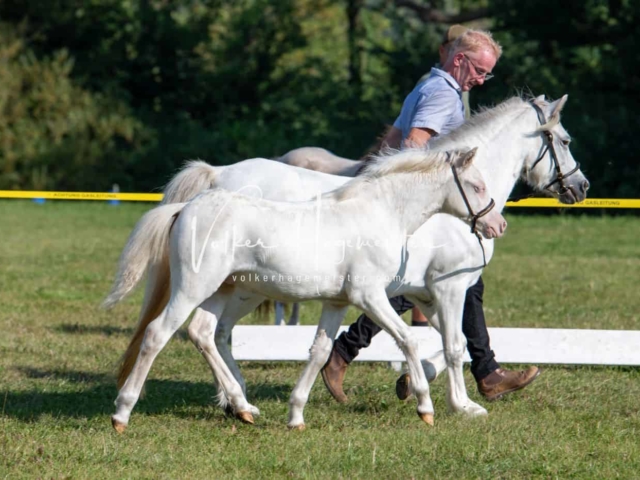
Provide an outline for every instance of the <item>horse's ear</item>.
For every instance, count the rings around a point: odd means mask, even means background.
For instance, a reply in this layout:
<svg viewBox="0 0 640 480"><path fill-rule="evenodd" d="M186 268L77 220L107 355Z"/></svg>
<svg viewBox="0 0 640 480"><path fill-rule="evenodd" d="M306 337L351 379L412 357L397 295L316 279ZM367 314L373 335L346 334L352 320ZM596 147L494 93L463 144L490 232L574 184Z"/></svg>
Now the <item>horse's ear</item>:
<svg viewBox="0 0 640 480"><path fill-rule="evenodd" d="M460 170L463 170L469 167L473 162L473 160L477 152L478 147L475 147L467 152L460 155L454 162L454 166Z"/></svg>
<svg viewBox="0 0 640 480"><path fill-rule="evenodd" d="M535 102L537 103L541 103L546 101L544 93L543 95L539 95L539 96L535 98Z"/></svg>
<svg viewBox="0 0 640 480"><path fill-rule="evenodd" d="M553 117L558 116L566 103L568 96L566 93L564 96L549 105L550 111L550 118Z"/></svg>

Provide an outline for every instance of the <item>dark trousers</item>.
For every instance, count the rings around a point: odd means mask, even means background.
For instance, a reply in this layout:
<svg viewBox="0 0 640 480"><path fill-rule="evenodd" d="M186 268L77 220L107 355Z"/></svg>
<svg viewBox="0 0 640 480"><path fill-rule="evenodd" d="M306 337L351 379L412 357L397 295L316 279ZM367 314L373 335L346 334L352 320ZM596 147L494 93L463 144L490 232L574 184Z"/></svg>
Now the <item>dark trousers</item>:
<svg viewBox="0 0 640 480"><path fill-rule="evenodd" d="M477 283L467 290L465 298L463 314L462 329L467 341L467 347L472 361L471 366L471 371L477 381L481 380L500 367L491 348L483 310L483 298L484 286L481 276ZM353 325L340 335L334 344L334 348L349 364L358 354L360 349L368 347L373 337L382 329L363 313ZM414 307L410 301L401 296L390 299L390 303L396 312L400 315Z"/></svg>

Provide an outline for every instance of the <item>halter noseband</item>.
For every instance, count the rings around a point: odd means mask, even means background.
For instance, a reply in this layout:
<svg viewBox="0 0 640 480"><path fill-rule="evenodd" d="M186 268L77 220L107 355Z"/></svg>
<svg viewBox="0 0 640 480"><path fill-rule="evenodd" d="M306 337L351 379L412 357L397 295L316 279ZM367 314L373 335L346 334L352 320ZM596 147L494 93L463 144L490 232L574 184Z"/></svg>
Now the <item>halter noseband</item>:
<svg viewBox="0 0 640 480"><path fill-rule="evenodd" d="M548 152L556 171L556 178L546 185L542 190L549 190L549 188L559 182L560 187L559 194L561 195L570 190L570 187L565 184L565 180L580 169L580 164L576 161L576 166L566 174L563 174L560 165L554 145L554 140L553 133L549 130L543 130L546 141L543 146L540 155L533 164L530 170L533 170ZM545 125L547 122L541 108L536 104L532 102L530 103L536 112L541 125Z"/></svg>

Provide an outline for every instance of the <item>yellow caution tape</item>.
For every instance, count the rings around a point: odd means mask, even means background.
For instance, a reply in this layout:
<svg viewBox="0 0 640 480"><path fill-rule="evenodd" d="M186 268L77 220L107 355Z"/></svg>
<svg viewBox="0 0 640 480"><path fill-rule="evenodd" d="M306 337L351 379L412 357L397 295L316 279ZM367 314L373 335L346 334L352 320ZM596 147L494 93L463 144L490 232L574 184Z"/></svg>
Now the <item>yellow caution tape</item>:
<svg viewBox="0 0 640 480"><path fill-rule="evenodd" d="M160 202L164 196L160 193L156 194L97 192L63 192L41 191L14 191L0 190L0 198L63 200L93 200L104 201L108 200L131 201ZM626 208L633 209L640 208L640 199L603 199L595 198L571 205L562 204L558 200L551 198L529 198L515 202L507 202L506 207L529 207L552 208Z"/></svg>
<svg viewBox="0 0 640 480"><path fill-rule="evenodd" d="M598 199L600 198L587 199L582 202L569 205L560 203L557 199L551 198L531 198L513 202L507 202L506 207L532 207L555 208L640 208L640 199Z"/></svg>
<svg viewBox="0 0 640 480"><path fill-rule="evenodd" d="M0 190L0 198L35 199L76 200L103 200L138 201L157 202L162 201L163 194L118 193L106 192L62 192L40 191L4 191Z"/></svg>

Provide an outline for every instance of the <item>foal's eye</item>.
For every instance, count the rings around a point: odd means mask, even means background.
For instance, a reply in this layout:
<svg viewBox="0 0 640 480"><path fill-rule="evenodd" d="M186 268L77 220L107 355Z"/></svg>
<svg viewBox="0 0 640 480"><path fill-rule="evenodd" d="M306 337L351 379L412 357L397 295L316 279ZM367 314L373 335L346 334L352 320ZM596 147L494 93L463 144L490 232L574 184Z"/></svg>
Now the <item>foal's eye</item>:
<svg viewBox="0 0 640 480"><path fill-rule="evenodd" d="M570 140L564 139L566 140L562 140L562 144L565 146L569 146L570 142Z"/></svg>

